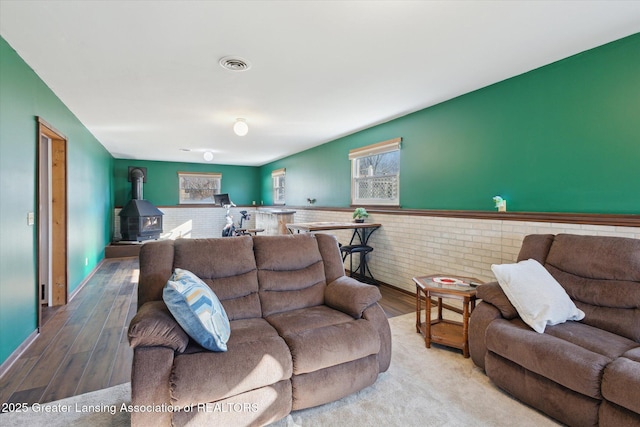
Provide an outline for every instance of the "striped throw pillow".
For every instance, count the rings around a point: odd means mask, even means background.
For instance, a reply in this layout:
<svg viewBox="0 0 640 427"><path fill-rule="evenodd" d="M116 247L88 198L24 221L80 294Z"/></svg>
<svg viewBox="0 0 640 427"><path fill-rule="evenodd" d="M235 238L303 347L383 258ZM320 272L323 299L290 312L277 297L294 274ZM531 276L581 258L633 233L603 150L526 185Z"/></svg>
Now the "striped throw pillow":
<svg viewBox="0 0 640 427"><path fill-rule="evenodd" d="M213 351L226 351L230 332L230 325L227 314L216 295L203 281L190 271L177 268L163 289L163 299L175 319L190 337L204 348Z"/></svg>

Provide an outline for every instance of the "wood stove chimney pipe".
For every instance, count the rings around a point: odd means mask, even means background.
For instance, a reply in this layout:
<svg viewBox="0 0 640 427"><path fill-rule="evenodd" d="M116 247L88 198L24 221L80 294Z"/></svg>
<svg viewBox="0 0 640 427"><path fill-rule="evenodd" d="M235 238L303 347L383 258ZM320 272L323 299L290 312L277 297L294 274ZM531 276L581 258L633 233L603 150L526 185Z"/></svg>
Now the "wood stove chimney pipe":
<svg viewBox="0 0 640 427"><path fill-rule="evenodd" d="M132 183L132 199L137 200L143 200L143 185L144 173L140 168L131 169L129 178Z"/></svg>

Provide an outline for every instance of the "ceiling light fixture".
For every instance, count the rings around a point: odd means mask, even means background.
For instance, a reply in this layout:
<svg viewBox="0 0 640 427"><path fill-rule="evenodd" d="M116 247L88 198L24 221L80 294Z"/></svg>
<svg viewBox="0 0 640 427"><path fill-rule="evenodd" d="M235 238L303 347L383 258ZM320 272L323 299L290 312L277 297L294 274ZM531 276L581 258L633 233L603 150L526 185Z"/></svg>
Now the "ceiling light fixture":
<svg viewBox="0 0 640 427"><path fill-rule="evenodd" d="M236 121L233 126L234 133L239 136L245 136L248 132L249 129L247 124L244 118L237 118Z"/></svg>
<svg viewBox="0 0 640 427"><path fill-rule="evenodd" d="M204 160L208 162L212 161L214 157L213 153L210 151L205 151L203 155Z"/></svg>
<svg viewBox="0 0 640 427"><path fill-rule="evenodd" d="M219 64L224 68L228 70L238 72L242 71L246 71L251 68L250 63L242 58L236 57L228 56L220 59Z"/></svg>

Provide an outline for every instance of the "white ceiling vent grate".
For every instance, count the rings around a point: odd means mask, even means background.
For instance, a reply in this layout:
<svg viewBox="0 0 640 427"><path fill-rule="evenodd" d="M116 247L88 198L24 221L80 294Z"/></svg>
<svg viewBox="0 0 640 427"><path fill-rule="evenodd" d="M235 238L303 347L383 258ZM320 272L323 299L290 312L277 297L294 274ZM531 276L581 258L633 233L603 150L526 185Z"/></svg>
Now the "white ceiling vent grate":
<svg viewBox="0 0 640 427"><path fill-rule="evenodd" d="M224 68L228 70L235 71L244 71L249 70L251 66L247 61L241 58L228 56L229 57L224 57L220 59L219 64Z"/></svg>

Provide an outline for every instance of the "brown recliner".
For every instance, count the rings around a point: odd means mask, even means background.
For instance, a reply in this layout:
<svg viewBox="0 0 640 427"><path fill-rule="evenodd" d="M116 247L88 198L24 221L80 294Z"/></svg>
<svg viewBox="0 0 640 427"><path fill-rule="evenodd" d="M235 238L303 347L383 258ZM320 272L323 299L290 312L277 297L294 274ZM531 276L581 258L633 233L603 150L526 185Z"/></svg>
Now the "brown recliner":
<svg viewBox="0 0 640 427"><path fill-rule="evenodd" d="M387 318L377 302L381 296L378 289L345 276L337 242L333 236L325 235L300 234L284 236L249 236L207 239L185 239L147 243L141 248L138 299L138 311L129 328L129 339L134 351L132 375L132 425L224 425L229 426L264 425L284 417L293 410L320 405L343 397L374 383L379 373L388 369L391 355L391 335ZM221 301L230 320L231 332L227 352L209 352L191 340L172 317L162 299L162 290L175 267L190 270L211 287Z"/></svg>
<svg viewBox="0 0 640 427"><path fill-rule="evenodd" d="M530 235L525 237L517 261L532 258L540 262L563 287L574 302L586 315L584 319L547 327L543 335L534 331L522 321L497 282L478 287L477 295L482 301L475 309L470 319L469 341L471 357L475 364L483 368L494 383L515 397L570 426L640 426L640 239L560 234L556 235Z"/></svg>

